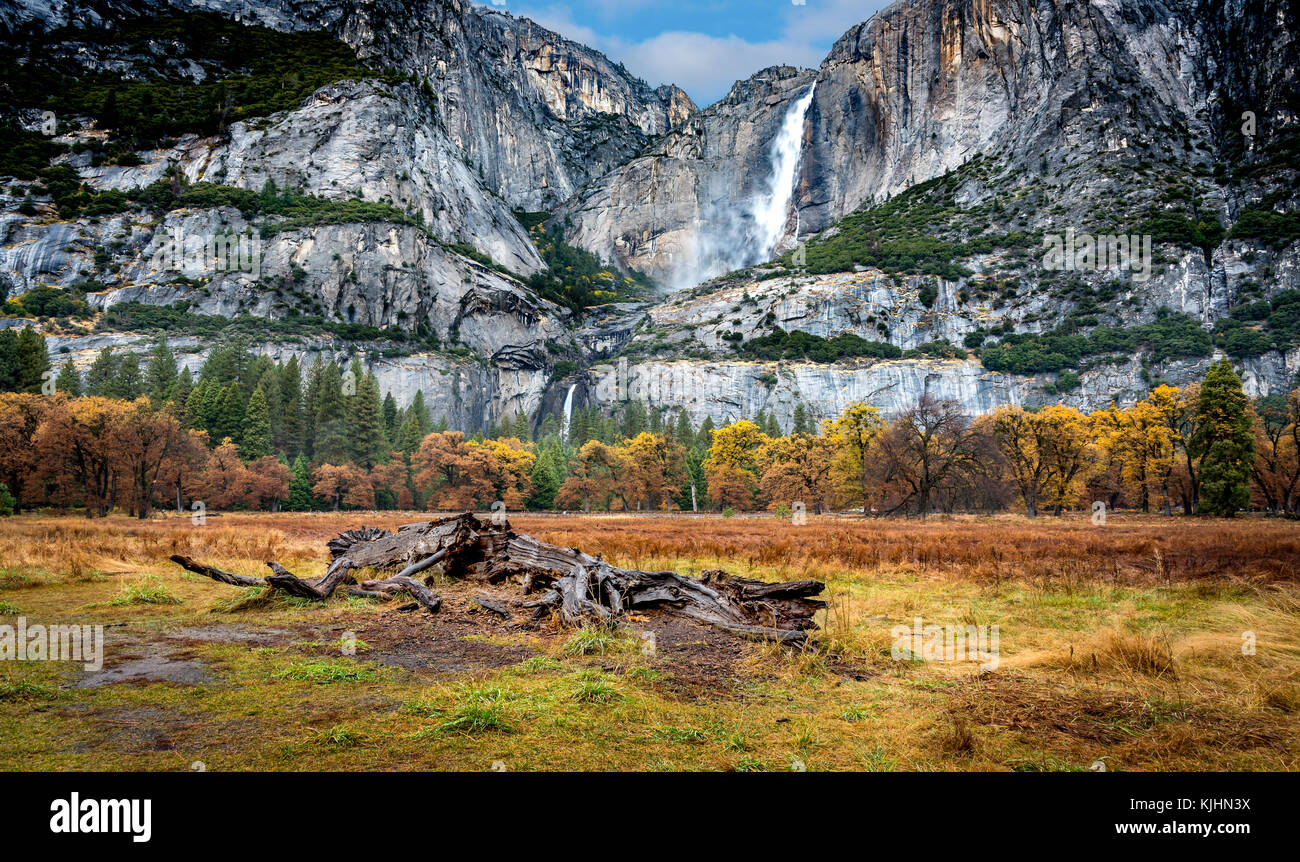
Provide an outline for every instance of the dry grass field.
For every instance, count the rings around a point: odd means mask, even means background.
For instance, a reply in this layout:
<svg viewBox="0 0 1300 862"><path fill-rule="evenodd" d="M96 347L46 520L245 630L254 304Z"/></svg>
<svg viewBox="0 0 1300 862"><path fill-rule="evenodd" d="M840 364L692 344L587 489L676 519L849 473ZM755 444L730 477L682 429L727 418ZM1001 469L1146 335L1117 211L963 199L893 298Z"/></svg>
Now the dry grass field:
<svg viewBox="0 0 1300 862"><path fill-rule="evenodd" d="M1110 770L1295 770L1300 734L1300 526L1293 522L1115 517L1097 527L1087 518L948 518L919 522L810 517L804 526L773 518L518 516L514 529L629 566L696 574L715 567L767 580L820 579L828 584L818 636L801 650L744 642L673 619L633 620L628 634L520 627L475 607L470 584L441 583L444 609L435 617L340 595L323 605L262 597L183 572L167 559L177 552L235 572L260 575L271 558L305 577L325 570L327 538L362 523L395 528L424 514L229 514L195 527L188 518L87 520L25 517L0 520L0 622L104 624L105 664L99 673L57 662L0 661L0 769L206 770L433 769L472 770L1082 770L1101 762ZM998 666L982 673L979 661L897 659L892 629L920 617L927 626L999 626ZM648 655L639 629L655 631L655 649ZM356 655L344 654L347 632L356 633Z"/></svg>

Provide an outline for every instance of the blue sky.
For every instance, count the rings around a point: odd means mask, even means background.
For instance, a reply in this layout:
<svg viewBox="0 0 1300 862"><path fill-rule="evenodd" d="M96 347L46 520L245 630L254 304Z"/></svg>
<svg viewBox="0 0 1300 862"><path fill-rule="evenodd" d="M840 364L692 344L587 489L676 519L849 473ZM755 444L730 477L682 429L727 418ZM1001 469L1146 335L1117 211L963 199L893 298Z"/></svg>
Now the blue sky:
<svg viewBox="0 0 1300 862"><path fill-rule="evenodd" d="M725 95L732 83L766 67L781 63L816 68L840 35L889 4L883 0L804 0L801 6L793 0L563 0L477 0L482 4L531 18L569 38L599 49L651 84L675 83L683 87L702 108Z"/></svg>

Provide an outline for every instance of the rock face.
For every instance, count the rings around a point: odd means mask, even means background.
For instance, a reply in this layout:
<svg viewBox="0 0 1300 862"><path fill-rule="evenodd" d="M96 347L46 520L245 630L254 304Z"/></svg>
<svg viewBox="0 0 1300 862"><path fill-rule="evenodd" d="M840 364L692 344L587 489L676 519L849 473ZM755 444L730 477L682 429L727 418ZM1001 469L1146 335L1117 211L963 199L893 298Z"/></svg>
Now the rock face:
<svg viewBox="0 0 1300 862"><path fill-rule="evenodd" d="M684 91L672 85L653 88L593 49L565 39L527 19L463 0L375 0L363 3L332 0L148 0L100 3L87 0L24 0L16 9L0 11L0 24L12 31L20 27L94 26L122 15L207 10L284 31L323 30L345 41L370 65L399 69L430 85L438 124L484 186L515 208L536 211L552 209L583 185L627 161L653 139L685 121L697 108Z"/></svg>
<svg viewBox="0 0 1300 862"><path fill-rule="evenodd" d="M956 168L977 154L1001 153L1010 164L1028 168L1046 157L1052 167L1079 154L1126 149L1139 130L1176 130L1193 138L1217 139L1216 122L1242 105L1264 115L1294 113L1296 85L1295 11L1288 0L1237 0L1227 3L1190 3L1046 0L922 0L895 4L842 36L820 69L796 200L808 231L823 230L867 201L878 200Z"/></svg>
<svg viewBox="0 0 1300 862"><path fill-rule="evenodd" d="M697 109L686 93L673 86L652 89L595 51L562 38L528 20L465 2L431 3L441 21L441 41L430 37L407 61L432 81L450 137L464 150L489 186L517 207L533 211L550 210L583 186L629 160L655 136L663 135L686 120Z"/></svg>
<svg viewBox="0 0 1300 862"><path fill-rule="evenodd" d="M1241 305L1300 288L1300 247L1217 236L1199 248L1164 242L1151 282L1095 271L1049 284L1039 249L971 250L952 260L970 273L940 278L852 265L823 276L765 265L651 302L608 305L579 318L532 293L527 282L544 264L512 210L544 211L571 243L682 288L763 260L753 253L759 211L777 195L775 254L816 232L833 239L858 209L953 172L938 210L972 212L1002 233L1124 228L1188 200L1195 220L1231 225L1252 204L1295 212L1295 164L1280 171L1264 159L1300 116L1294 0L1092 0L905 0L847 32L817 71L778 66L758 73L702 112L676 87L651 88L600 54L518 17L460 0L22 0L0 6L0 26L18 40L24 27L102 26L127 15L202 9L283 30L323 30L347 42L369 66L394 70L405 83L343 81L323 87L292 110L234 125L223 139L187 136L129 166L93 166L87 153L61 156L96 188L134 189L179 170L189 179L260 190L266 181L326 198L391 204L411 216L400 223L326 224L267 232L225 208L59 220L49 197L35 193L36 217L19 215L23 194L0 181L0 270L18 294L39 286L84 287L91 309L185 303L190 313L267 320L251 347L269 355L340 358L357 350L402 405L421 389L434 415L470 432L519 413L559 413L566 398L616 411L631 398L719 422L771 411L787 428L799 403L821 418L858 399L897 413L925 394L959 400L969 413L1056 400L1086 409L1142 398L1154 379L1186 384L1202 375L1210 358L1157 362L1125 355L1083 369L1076 390L1049 395L1055 377L991 373L974 360L917 358L829 363L744 361L732 344L780 328L828 338L850 333L906 351L998 334L1042 333L1084 318L1115 327L1149 322L1164 307L1211 327ZM258 238L256 267L218 269L211 260L166 260L172 236ZM103 345L145 351L152 339L131 332L72 332L47 323L52 357L87 366ZM1300 371L1300 350L1288 348L1239 362L1252 397L1286 392ZM1260 168L1225 183L1216 171L1242 146ZM795 160L784 190L773 179L795 110ZM195 370L211 344L183 333L171 341ZM344 342L338 323L387 329L373 342ZM951 243L979 234L979 224L952 222L933 229ZM91 71L116 61L84 45L73 51ZM1260 138L1241 143L1238 116L1256 113ZM484 266L461 243L490 256L500 267ZM1107 297L1083 311L1078 297Z"/></svg>
<svg viewBox="0 0 1300 862"><path fill-rule="evenodd" d="M755 205L772 194L773 144L790 109L814 82L812 71L777 66L736 84L726 98L696 115L639 156L593 184L559 210L554 221L568 225L568 241L678 287L694 285L708 277L760 261L744 256L753 243Z"/></svg>
<svg viewBox="0 0 1300 862"><path fill-rule="evenodd" d="M469 244L515 272L528 275L544 267L537 251L505 202L482 183L435 121L433 109L414 86L392 88L369 83L343 82L318 90L299 110L273 118L270 125L239 123L232 128L229 143L214 149L205 159L186 163L190 178L259 190L268 179L281 188L301 188L328 199L345 199L354 195L366 200L390 203L407 212L419 214L435 235L450 241Z"/></svg>
<svg viewBox="0 0 1300 862"><path fill-rule="evenodd" d="M429 81L444 129L488 187L517 208L533 211L550 210L585 184L626 161L655 136L666 133L697 110L687 95L675 86L653 89L595 50L564 39L529 20L463 0L380 0L372 4L349 5L345 14L304 5L299 14L304 26L325 23L364 58L414 73L420 81Z"/></svg>

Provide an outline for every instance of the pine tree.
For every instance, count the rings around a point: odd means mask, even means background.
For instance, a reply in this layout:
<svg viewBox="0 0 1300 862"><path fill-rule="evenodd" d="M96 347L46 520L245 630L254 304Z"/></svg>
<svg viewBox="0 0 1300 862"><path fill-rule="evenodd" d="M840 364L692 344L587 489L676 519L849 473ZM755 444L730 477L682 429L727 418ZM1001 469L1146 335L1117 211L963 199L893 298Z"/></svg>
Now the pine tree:
<svg viewBox="0 0 1300 862"><path fill-rule="evenodd" d="M18 376L17 391L31 393L40 393L51 367L44 336L30 327L24 327L17 337Z"/></svg>
<svg viewBox="0 0 1300 862"><path fill-rule="evenodd" d="M538 439L543 440L558 439L561 430L558 418L553 414L547 414L543 419L538 430Z"/></svg>
<svg viewBox="0 0 1300 862"><path fill-rule="evenodd" d="M592 427L589 410L585 408L578 408L574 413L570 424L568 444L573 450L578 450L592 438Z"/></svg>
<svg viewBox="0 0 1300 862"><path fill-rule="evenodd" d="M679 410L674 431L674 438L682 445L688 448L694 447L696 442L695 433L692 427L691 421L685 409Z"/></svg>
<svg viewBox="0 0 1300 862"><path fill-rule="evenodd" d="M0 330L0 391L16 391L20 384L20 367L18 341L17 336L11 329Z"/></svg>
<svg viewBox="0 0 1300 862"><path fill-rule="evenodd" d="M399 451L408 454L413 454L419 447L423 439L415 416L407 415L399 429L395 443Z"/></svg>
<svg viewBox="0 0 1300 862"><path fill-rule="evenodd" d="M240 445L240 455L248 462L272 453L272 439L270 415L267 400L263 390L260 386L254 392L248 402L242 424L242 439Z"/></svg>
<svg viewBox="0 0 1300 862"><path fill-rule="evenodd" d="M428 408L427 408L422 390L417 391L407 412L415 418L421 439L433 430L433 426Z"/></svg>
<svg viewBox="0 0 1300 862"><path fill-rule="evenodd" d="M782 437L783 433L773 411L768 413L766 424L763 429L766 435L773 438Z"/></svg>
<svg viewBox="0 0 1300 862"><path fill-rule="evenodd" d="M1255 442L1248 400L1242 388L1241 381L1226 358L1211 367L1202 383L1197 411L1197 424L1189 445L1194 457L1200 458L1200 498L1198 513L1230 517L1249 505L1251 473L1255 454Z"/></svg>
<svg viewBox="0 0 1300 862"><path fill-rule="evenodd" d="M639 399L633 399L624 407L623 422L620 430L622 436L628 439L632 439L647 429L647 416L645 404Z"/></svg>
<svg viewBox="0 0 1300 862"><path fill-rule="evenodd" d="M312 492L312 484L310 478L310 466L305 456L300 453L295 459L291 467L292 478L289 489L289 495L285 508L290 511L309 511L315 508L315 502Z"/></svg>
<svg viewBox="0 0 1300 862"><path fill-rule="evenodd" d="M531 427L526 415L522 412L516 412L510 432L510 436L514 437L526 443L533 442L533 437Z"/></svg>
<svg viewBox="0 0 1300 862"><path fill-rule="evenodd" d="M214 444L218 445L228 437L237 444L241 443L243 422L246 410L243 397L237 382L232 380L210 404L208 426Z"/></svg>
<svg viewBox="0 0 1300 862"><path fill-rule="evenodd" d="M303 393L301 414L302 418L301 450L311 459L315 459L316 440L318 433L318 420L323 391L326 384L326 366L321 355L317 354L308 373L306 386Z"/></svg>
<svg viewBox="0 0 1300 862"><path fill-rule="evenodd" d="M97 356L86 374L85 383L85 391L88 396L109 396L114 388L114 381L117 376L118 366L118 358L113 353L112 347L104 347Z"/></svg>
<svg viewBox="0 0 1300 862"><path fill-rule="evenodd" d="M284 412L281 397L279 368L273 363L264 367L258 384L256 388L262 390L266 402L269 415L270 435L270 455L285 451L276 444L283 437L283 430Z"/></svg>
<svg viewBox="0 0 1300 862"><path fill-rule="evenodd" d="M144 385L152 403L156 406L174 397L177 383L177 364L164 336L151 352L144 376Z"/></svg>
<svg viewBox="0 0 1300 862"><path fill-rule="evenodd" d="M144 393L144 379L141 368L139 355L133 353L122 357L117 369L117 373L111 385L109 394L113 397L128 400L134 400Z"/></svg>
<svg viewBox="0 0 1300 862"><path fill-rule="evenodd" d="M444 433L448 431L450 427L447 418L444 416L439 418L437 422L432 427L430 430L437 433Z"/></svg>
<svg viewBox="0 0 1300 862"><path fill-rule="evenodd" d="M808 434L813 433L813 425L806 408L801 402L795 406L793 417L792 434Z"/></svg>
<svg viewBox="0 0 1300 862"><path fill-rule="evenodd" d="M347 432L351 448L351 461L368 470L385 460L390 450L383 426L383 409L377 380L373 374L366 374L359 377L356 394L348 399L346 418L348 427ZM354 366L354 371L360 366Z"/></svg>
<svg viewBox="0 0 1300 862"><path fill-rule="evenodd" d="M554 499L561 483L556 466L556 462L552 450L544 449L537 459L530 474L534 492L532 496L528 501L528 507L534 509L550 509L554 507Z"/></svg>
<svg viewBox="0 0 1300 862"><path fill-rule="evenodd" d="M292 454L301 452L303 443L303 422L301 373L298 359L295 354L281 367L279 376L281 413L282 417L279 426L279 436L276 440L277 449Z"/></svg>
<svg viewBox="0 0 1300 862"><path fill-rule="evenodd" d="M72 397L80 397L82 393L82 385L80 376L71 360L67 360L62 365L56 381L56 391L64 393Z"/></svg>
<svg viewBox="0 0 1300 862"><path fill-rule="evenodd" d="M246 398L251 397L252 391L259 386L264 386L264 393L267 397L268 404L274 403L267 382L267 377L276 373L276 363L270 357L263 355L255 355L245 354L247 361L241 372L239 379L243 391Z"/></svg>
<svg viewBox="0 0 1300 862"><path fill-rule="evenodd" d="M401 412L393 395L390 390L385 396L383 404L383 422L386 436L391 441L396 441L400 422L400 416Z"/></svg>
<svg viewBox="0 0 1300 862"><path fill-rule="evenodd" d="M213 413L215 386L211 380L201 380L198 385L194 387L185 403L189 427L198 430L207 430L211 441L211 433L210 420Z"/></svg>
<svg viewBox="0 0 1300 862"><path fill-rule="evenodd" d="M711 416L706 416L701 424L697 434L697 448L704 450L708 450L712 445L712 439L715 426Z"/></svg>
<svg viewBox="0 0 1300 862"><path fill-rule="evenodd" d="M348 426L344 399L342 374L337 364L332 362L321 371L319 401L316 414L314 450L313 456L315 463L345 464L350 456L351 448L348 438Z"/></svg>
<svg viewBox="0 0 1300 862"><path fill-rule="evenodd" d="M189 398L194 388L193 378L188 367L181 369L174 389L173 400L179 405L187 407Z"/></svg>

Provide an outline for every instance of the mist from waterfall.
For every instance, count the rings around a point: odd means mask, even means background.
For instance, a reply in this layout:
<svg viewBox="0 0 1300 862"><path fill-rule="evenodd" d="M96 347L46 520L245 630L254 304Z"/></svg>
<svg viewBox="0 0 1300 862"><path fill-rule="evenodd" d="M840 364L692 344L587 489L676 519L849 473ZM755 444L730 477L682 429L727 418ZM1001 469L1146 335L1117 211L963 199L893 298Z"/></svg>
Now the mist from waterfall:
<svg viewBox="0 0 1300 862"><path fill-rule="evenodd" d="M672 281L673 289L688 288L718 275L770 260L785 235L802 154L803 136L808 112L815 94L815 82L788 109L769 150L771 168L765 183L745 202L717 201L708 217L701 219L696 231L693 261L679 269Z"/></svg>

